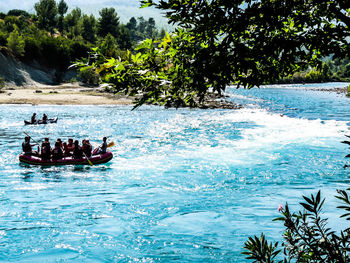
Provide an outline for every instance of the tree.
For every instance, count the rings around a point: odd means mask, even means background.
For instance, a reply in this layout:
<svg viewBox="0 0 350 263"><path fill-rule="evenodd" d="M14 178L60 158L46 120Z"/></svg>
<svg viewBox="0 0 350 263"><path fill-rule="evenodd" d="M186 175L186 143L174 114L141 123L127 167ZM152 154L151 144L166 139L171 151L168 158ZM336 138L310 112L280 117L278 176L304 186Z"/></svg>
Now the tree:
<svg viewBox="0 0 350 263"><path fill-rule="evenodd" d="M21 16L25 18L30 18L30 14L27 12L23 10L15 9L11 9L13 10L9 10L7 14L7 16Z"/></svg>
<svg viewBox="0 0 350 263"><path fill-rule="evenodd" d="M57 7L59 16L58 21L58 30L62 33L64 28L63 25L64 16L68 10L68 6L64 0L60 0L60 2L59 2Z"/></svg>
<svg viewBox="0 0 350 263"><path fill-rule="evenodd" d="M135 31L137 26L137 22L135 18L133 17L132 16L126 26L130 31Z"/></svg>
<svg viewBox="0 0 350 263"><path fill-rule="evenodd" d="M115 54L117 46L116 43L115 39L111 34L107 34L107 35L104 39L100 45L100 48L104 56L109 57L113 57Z"/></svg>
<svg viewBox="0 0 350 263"><path fill-rule="evenodd" d="M97 22L94 16L92 15L89 16L84 14L82 20L82 35L83 39L89 42L94 43L96 40L96 28Z"/></svg>
<svg viewBox="0 0 350 263"><path fill-rule="evenodd" d="M139 31L143 34L144 34L147 26L147 23L145 19L141 16L142 17L138 17L138 28L137 26L138 31Z"/></svg>
<svg viewBox="0 0 350 263"><path fill-rule="evenodd" d="M148 38L152 38L154 36L154 32L156 28L155 27L155 22L154 18L149 18L147 22L146 31L147 36Z"/></svg>
<svg viewBox="0 0 350 263"><path fill-rule="evenodd" d="M73 38L79 36L81 33L81 26L79 23L81 19L82 13L80 8L77 7L74 9L67 15L66 16L64 20L64 27L68 35L68 37Z"/></svg>
<svg viewBox="0 0 350 263"><path fill-rule="evenodd" d="M98 13L100 14L100 18L98 20L98 35L102 37L104 37L110 34L114 37L116 37L118 33L119 19L116 12L114 8L104 8Z"/></svg>
<svg viewBox="0 0 350 263"><path fill-rule="evenodd" d="M25 51L24 46L25 48L25 42L22 36L19 34L18 29L19 28L15 27L14 31L10 33L9 37L7 39L7 44L8 48L12 50L13 53L17 56L23 56L23 55Z"/></svg>
<svg viewBox="0 0 350 263"><path fill-rule="evenodd" d="M118 42L118 47L123 50L129 49L132 47L131 36L129 29L126 26L122 25L119 28L119 33L117 39L116 37L117 44Z"/></svg>
<svg viewBox="0 0 350 263"><path fill-rule="evenodd" d="M336 57L343 57L350 52L349 37L350 18L349 14L350 2L343 0L328 1L308 0L281 0L277 1L267 0L247 1L201 0L186 1L178 0L141 0L144 7L153 6L165 11L170 22L185 30L186 34L196 40L192 43L193 47L187 50L182 49L188 55L193 57L193 63L204 69L189 77L197 79L203 78L207 80L207 87L219 93L225 90L226 86L233 82L248 88L277 80L309 65L319 67L323 56L332 54ZM203 92L208 91L202 84L198 86L194 83L193 90ZM204 47L198 52L194 47L200 45ZM179 85L180 90L186 88Z"/></svg>
<svg viewBox="0 0 350 263"><path fill-rule="evenodd" d="M47 30L53 34L53 30L56 26L57 20L57 8L55 0L40 0L40 2L37 2L34 7L36 11L38 18L38 24L39 28Z"/></svg>

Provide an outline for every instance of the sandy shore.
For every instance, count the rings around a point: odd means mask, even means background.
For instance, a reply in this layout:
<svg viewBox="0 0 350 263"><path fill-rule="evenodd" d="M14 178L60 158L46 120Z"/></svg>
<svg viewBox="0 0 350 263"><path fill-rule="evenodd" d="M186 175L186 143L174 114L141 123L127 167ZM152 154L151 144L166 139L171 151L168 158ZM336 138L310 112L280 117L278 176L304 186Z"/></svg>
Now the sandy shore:
<svg viewBox="0 0 350 263"><path fill-rule="evenodd" d="M98 89L80 86L77 84L65 84L63 85L51 86L37 85L39 86L17 87L6 87L3 89L4 93L0 93L0 104L41 104L64 105L128 105L132 103L132 99L121 95L114 95L100 92Z"/></svg>

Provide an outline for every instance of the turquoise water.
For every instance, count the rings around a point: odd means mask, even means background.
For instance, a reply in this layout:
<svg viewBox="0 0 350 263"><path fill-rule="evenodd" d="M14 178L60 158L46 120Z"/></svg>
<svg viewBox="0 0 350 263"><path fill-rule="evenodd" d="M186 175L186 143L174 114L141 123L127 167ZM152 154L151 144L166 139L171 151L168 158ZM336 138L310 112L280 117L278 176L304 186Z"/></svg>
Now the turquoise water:
<svg viewBox="0 0 350 263"><path fill-rule="evenodd" d="M250 90L228 89L229 98L246 106L240 110L213 110L169 109L147 106L133 112L129 106L55 106L1 105L0 144L2 148L0 163L0 261L6 262L240 262L245 260L241 254L245 240L250 236L264 232L271 240L280 241L283 228L282 224L270 221L278 216L277 207L287 201L295 211L302 195L308 195L320 189L327 200L324 212L330 219L330 226L339 229L349 225L338 217L340 213L334 207L340 203L334 198L337 189L348 188L350 171L342 168L345 163L344 156L350 151L341 142L349 132L350 104L348 98L332 92L314 91L312 88L345 86L337 83L325 85L281 86ZM36 140L74 137L78 139L88 138L97 146L104 135L117 144L112 149L115 155L110 163L96 166L36 167L19 164L18 159L24 132L28 132ZM51 117L59 116L58 123L45 126L23 126L23 119L29 119L34 111L40 116L45 112Z"/></svg>

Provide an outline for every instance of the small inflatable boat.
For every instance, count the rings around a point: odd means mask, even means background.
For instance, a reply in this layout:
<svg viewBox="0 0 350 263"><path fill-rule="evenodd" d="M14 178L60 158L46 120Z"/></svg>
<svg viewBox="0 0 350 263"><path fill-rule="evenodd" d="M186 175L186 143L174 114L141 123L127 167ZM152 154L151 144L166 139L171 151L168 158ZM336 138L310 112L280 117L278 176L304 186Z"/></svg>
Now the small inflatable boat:
<svg viewBox="0 0 350 263"><path fill-rule="evenodd" d="M25 163L35 165L49 166L54 165L89 165L89 163L86 157L75 159L71 157L65 157L61 159L55 160L49 159L51 160L43 160L39 157L26 155L22 153L22 154L19 155L19 161ZM113 156L112 152L107 152L102 154L92 155L89 159L93 165L98 164L106 163L111 160Z"/></svg>
<svg viewBox="0 0 350 263"><path fill-rule="evenodd" d="M29 121L24 120L24 124L27 125L33 125L42 124L57 123L58 117L53 118L47 119L47 121L45 122L42 120L37 120L37 121L33 123Z"/></svg>

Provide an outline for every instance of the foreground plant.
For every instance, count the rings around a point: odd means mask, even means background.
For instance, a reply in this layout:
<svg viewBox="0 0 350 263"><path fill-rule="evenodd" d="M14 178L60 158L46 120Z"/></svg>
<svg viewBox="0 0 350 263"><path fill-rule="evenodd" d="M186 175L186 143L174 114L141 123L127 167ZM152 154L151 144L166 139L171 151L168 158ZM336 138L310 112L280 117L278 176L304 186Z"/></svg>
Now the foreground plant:
<svg viewBox="0 0 350 263"><path fill-rule="evenodd" d="M278 241L274 244L268 242L263 234L259 237L249 238L245 243L244 247L246 250L243 254L247 255L246 259L250 259L254 262L340 262L350 262L350 229L341 230L339 234L327 227L327 219L321 217L322 207L324 203L325 199L321 199L321 194L319 190L316 196L311 195L311 199L303 195L304 201L300 203L305 210L295 213L291 213L288 204L284 207L279 207L282 216L273 220L276 221L283 221L286 229L283 235L284 240L282 243L284 258L280 255L281 251L278 247ZM343 205L336 207L347 212L341 216L350 221L350 200L347 192L343 190L338 190L337 198L343 202Z"/></svg>

